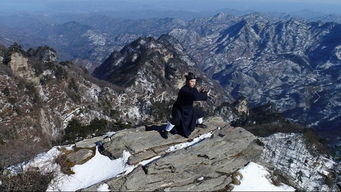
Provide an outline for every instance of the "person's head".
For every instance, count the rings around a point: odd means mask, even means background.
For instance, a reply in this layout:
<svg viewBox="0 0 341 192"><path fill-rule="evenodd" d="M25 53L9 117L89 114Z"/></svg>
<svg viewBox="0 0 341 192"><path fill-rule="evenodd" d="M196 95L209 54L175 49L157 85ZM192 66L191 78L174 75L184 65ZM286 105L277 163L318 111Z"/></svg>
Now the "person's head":
<svg viewBox="0 0 341 192"><path fill-rule="evenodd" d="M185 75L186 79L186 85L192 88L194 88L196 85L196 78L194 74L190 72L189 71L188 75Z"/></svg>

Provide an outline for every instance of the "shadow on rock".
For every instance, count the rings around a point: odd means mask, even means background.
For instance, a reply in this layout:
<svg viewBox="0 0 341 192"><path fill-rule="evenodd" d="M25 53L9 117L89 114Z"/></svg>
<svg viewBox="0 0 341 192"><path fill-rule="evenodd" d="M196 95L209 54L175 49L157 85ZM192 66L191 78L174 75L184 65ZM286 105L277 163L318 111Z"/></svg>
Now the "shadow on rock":
<svg viewBox="0 0 341 192"><path fill-rule="evenodd" d="M159 132L160 136L163 137L162 135L162 131L165 130L165 129L167 125L168 124L163 124L161 125L155 125L145 126L145 130L148 131L155 131ZM175 127L169 132L174 135L177 134L177 131Z"/></svg>

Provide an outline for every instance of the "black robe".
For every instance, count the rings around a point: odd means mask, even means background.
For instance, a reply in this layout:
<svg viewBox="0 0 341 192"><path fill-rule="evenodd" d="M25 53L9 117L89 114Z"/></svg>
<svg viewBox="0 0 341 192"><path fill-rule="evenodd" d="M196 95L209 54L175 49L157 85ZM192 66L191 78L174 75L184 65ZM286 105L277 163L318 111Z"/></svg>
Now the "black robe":
<svg viewBox="0 0 341 192"><path fill-rule="evenodd" d="M176 126L175 127L177 132L178 133L186 137L188 137L195 128L197 118L203 117L202 116L202 114L198 113L198 112L193 106L193 101L207 100L208 96L207 97L207 93L199 92L196 88L192 88L186 85L180 89L176 102L173 104L172 113L172 117L169 122Z"/></svg>

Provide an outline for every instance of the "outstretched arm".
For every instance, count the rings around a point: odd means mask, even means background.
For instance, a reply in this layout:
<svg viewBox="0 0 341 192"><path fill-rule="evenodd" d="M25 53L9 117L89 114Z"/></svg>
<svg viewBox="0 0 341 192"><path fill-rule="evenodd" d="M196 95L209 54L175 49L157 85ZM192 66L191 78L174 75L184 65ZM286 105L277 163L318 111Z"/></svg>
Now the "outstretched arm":
<svg viewBox="0 0 341 192"><path fill-rule="evenodd" d="M196 89L194 89L193 93L194 97L194 101L202 101L200 100L204 101L207 100L208 96L208 92L200 92Z"/></svg>
<svg viewBox="0 0 341 192"><path fill-rule="evenodd" d="M181 89L179 95L181 95L181 98L182 96L184 100L198 101L203 100L203 101L208 99L208 95L207 92L199 92L196 88L192 89L187 87L185 87Z"/></svg>

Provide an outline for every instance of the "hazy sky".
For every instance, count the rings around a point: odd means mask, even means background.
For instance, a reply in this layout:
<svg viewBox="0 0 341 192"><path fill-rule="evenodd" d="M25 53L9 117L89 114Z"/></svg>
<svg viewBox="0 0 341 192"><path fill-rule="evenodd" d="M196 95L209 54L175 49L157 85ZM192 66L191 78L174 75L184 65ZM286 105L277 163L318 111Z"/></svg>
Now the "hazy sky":
<svg viewBox="0 0 341 192"><path fill-rule="evenodd" d="M319 12L334 14L341 14L341 0L0 0L0 13L27 12L49 13L54 12L88 12L95 11L99 12L104 11L115 11L126 12L139 10L174 11L187 11L192 12L209 11L211 12L225 8L241 10L250 10L267 12L271 11L280 12L293 12L303 10L309 10Z"/></svg>

